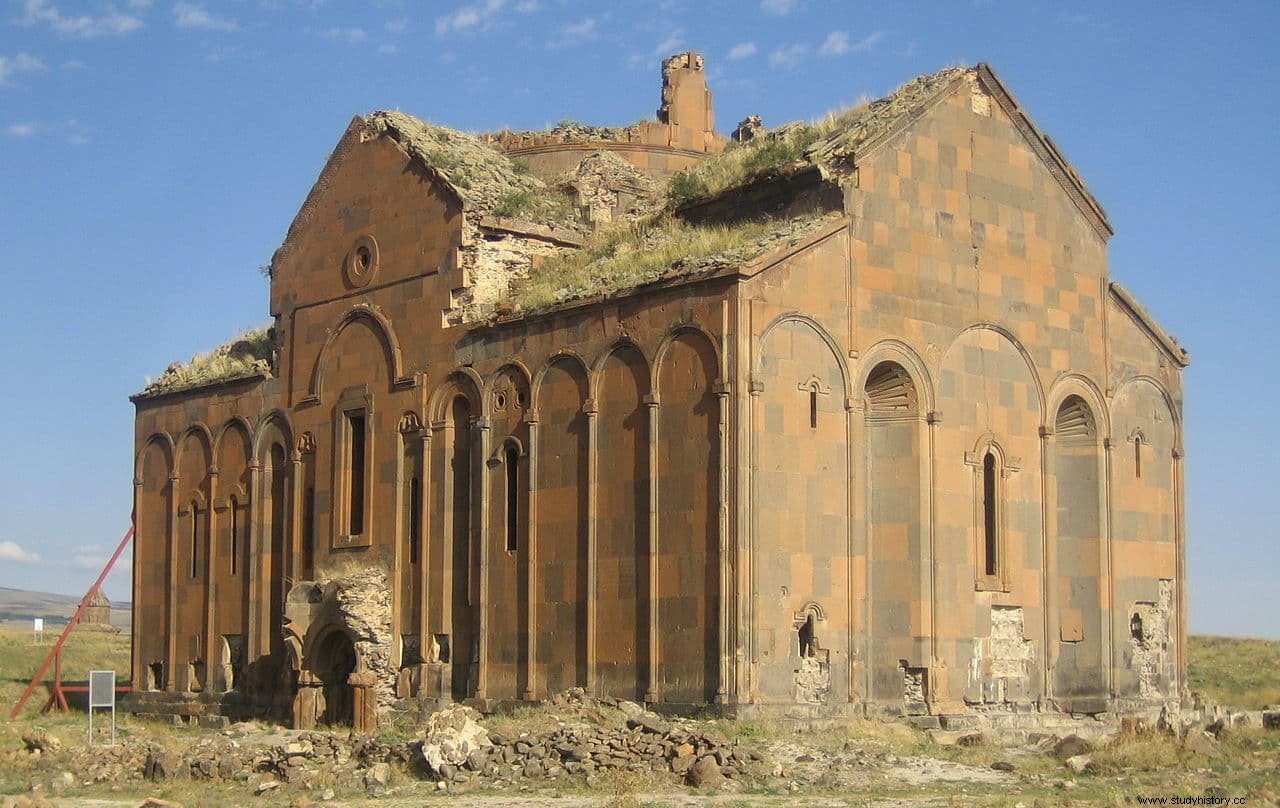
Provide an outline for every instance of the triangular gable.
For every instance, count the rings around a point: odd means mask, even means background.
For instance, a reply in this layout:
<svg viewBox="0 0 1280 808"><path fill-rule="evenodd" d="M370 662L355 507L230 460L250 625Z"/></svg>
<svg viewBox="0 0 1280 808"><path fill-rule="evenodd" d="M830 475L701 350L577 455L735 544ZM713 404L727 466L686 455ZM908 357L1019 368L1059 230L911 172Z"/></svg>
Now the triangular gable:
<svg viewBox="0 0 1280 808"><path fill-rule="evenodd" d="M1175 339L1162 328L1154 318L1136 299L1131 293L1117 282L1111 281L1108 286L1112 296L1120 305L1121 309L1127 313L1158 349L1162 350L1176 363L1181 367L1187 367L1191 362L1188 351L1179 345Z"/></svg>
<svg viewBox="0 0 1280 808"><path fill-rule="evenodd" d="M1051 139L1041 131L1021 107L988 63L980 63L976 69L978 80L984 90L994 98L1032 149L1036 153L1105 243L1114 232L1103 207L1088 190L1079 174L1068 162Z"/></svg>
<svg viewBox="0 0 1280 808"><path fill-rule="evenodd" d="M363 118L357 115L352 120L337 143L295 217L292 221L280 246L271 257L270 274L274 278L277 263L288 257L294 238L312 218L320 196L328 187L333 177L351 149L361 141L365 123Z"/></svg>

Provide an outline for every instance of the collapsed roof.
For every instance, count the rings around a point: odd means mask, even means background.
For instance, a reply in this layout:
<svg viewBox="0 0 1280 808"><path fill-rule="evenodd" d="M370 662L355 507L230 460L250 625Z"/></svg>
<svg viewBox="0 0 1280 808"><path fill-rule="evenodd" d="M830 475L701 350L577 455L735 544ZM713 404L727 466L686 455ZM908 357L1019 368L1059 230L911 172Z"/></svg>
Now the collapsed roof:
<svg viewBox="0 0 1280 808"><path fill-rule="evenodd" d="M837 182L851 171L860 154L917 117L930 103L962 82L976 82L983 67L951 67L913 79L885 97L855 105L811 122L793 122L765 131L750 126L753 136L666 180L653 179L608 150L592 151L570 171L548 180L535 176L521 159L505 152L497 139L435 125L397 111L376 111L360 121L362 140L386 136L459 200L464 211L463 262L483 263L486 234L516 234L514 252L507 243L498 268L502 288L485 296L466 296L447 325L513 319L584 300L628 294L647 284L702 277L753 260L786 242L794 244L825 225L824 210L788 211L778 217L730 218L717 223L688 214L691 209L721 203L728 206L753 187L816 171L824 182ZM144 393L166 392L266 372L271 359L266 329L243 336L187 363L171 365ZM634 127L595 127L564 121L550 132L563 141L626 142ZM551 246L520 259L520 239Z"/></svg>

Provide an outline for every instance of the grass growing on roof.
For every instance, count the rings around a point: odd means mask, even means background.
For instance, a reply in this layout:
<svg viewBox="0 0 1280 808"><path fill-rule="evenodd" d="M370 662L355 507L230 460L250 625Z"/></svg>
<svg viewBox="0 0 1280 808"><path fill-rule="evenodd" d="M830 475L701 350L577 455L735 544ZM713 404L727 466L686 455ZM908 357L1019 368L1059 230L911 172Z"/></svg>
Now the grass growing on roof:
<svg viewBox="0 0 1280 808"><path fill-rule="evenodd" d="M152 393L184 389L253 373L269 370L274 344L269 327L262 327L242 334L207 353L196 354L187 363L175 363L169 366L159 378L147 384L144 392Z"/></svg>
<svg viewBox="0 0 1280 808"><path fill-rule="evenodd" d="M530 275L513 289L510 302L523 309L537 309L562 301L633 287L658 279L670 269L696 266L708 259L742 250L778 227L778 222L755 222L726 226L692 226L669 216L663 216L628 226L619 226L599 231L579 250L551 258L531 270ZM748 260L755 255L732 255L734 262Z"/></svg>
<svg viewBox="0 0 1280 808"><path fill-rule="evenodd" d="M714 197L726 190L746 184L771 172L778 171L806 160L806 152L814 143L840 129L863 113L867 106L861 103L831 112L811 122L794 122L762 134L745 143L731 143L722 153L672 177L668 192L668 201L674 207Z"/></svg>

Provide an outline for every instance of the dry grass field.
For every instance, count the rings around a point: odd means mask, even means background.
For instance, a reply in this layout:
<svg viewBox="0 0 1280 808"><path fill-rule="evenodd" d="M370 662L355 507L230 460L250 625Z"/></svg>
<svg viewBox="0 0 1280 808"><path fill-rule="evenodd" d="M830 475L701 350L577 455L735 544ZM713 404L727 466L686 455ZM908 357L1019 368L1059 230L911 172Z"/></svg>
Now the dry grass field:
<svg viewBox="0 0 1280 808"><path fill-rule="evenodd" d="M1189 743L1156 731L1100 742L1086 771L1074 772L1043 746L997 744L984 739L966 745L948 744L904 725L855 721L814 732L774 721L705 721L702 728L763 753L761 769L716 791L699 791L646 772L610 772L590 780L564 778L500 790L493 787L443 792L412 767L396 764L390 794L375 799L366 795L362 783L324 777L310 791L294 784L254 797L252 773L229 781L182 780L153 783L137 780L91 783L65 781L51 792L50 780L78 766L86 752L86 714L41 714L49 690L42 685L17 720L7 720L8 713L50 645L33 646L29 632L1 631L0 642L0 805L11 795L49 794L57 805L126 806L152 796L203 807L250 804L308 805L328 796L327 804L405 806L426 803L502 807L517 804L561 808L591 805L618 808L705 804L740 808L792 804L830 805L1032 805L1140 805L1138 798L1205 796L1242 800L1235 805L1280 805L1280 730L1241 729ZM1280 685L1280 642L1194 637L1190 648L1192 686L1209 698L1253 708L1276 703ZM129 642L127 634L75 632L64 649L64 676L82 682L89 669L114 669L127 679ZM121 744L153 744L182 752L211 733L123 715L119 717ZM562 719L553 707L537 705L486 720L490 728L512 737L542 731ZM290 732L252 724L234 726L225 734L243 747L285 743ZM25 752L22 735L38 726L62 741L62 751L36 757ZM413 738L412 726L392 726L380 735L388 743Z"/></svg>

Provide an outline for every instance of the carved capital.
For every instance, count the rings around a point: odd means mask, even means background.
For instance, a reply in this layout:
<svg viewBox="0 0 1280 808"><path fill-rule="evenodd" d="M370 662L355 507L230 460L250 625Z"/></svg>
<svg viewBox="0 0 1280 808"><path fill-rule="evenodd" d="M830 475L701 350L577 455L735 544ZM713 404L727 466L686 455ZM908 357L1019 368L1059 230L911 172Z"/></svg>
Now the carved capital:
<svg viewBox="0 0 1280 808"><path fill-rule="evenodd" d="M299 436L296 449L299 455L311 454L315 452L316 446L315 435L309 431L305 431Z"/></svg>
<svg viewBox="0 0 1280 808"><path fill-rule="evenodd" d="M399 431L403 434L409 434L418 432L422 430L422 423L418 415L412 411L406 411L400 418L398 426Z"/></svg>

